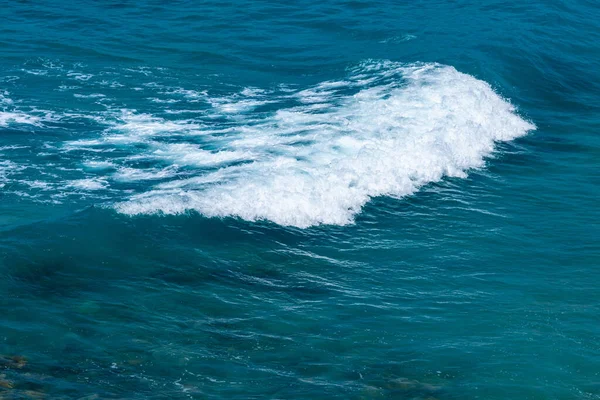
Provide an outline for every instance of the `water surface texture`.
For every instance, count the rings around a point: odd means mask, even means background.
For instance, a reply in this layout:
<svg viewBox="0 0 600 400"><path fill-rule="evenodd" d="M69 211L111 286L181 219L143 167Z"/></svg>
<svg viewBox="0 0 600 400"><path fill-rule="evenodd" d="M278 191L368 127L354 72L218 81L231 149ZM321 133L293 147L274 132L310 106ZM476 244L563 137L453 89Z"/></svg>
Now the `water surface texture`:
<svg viewBox="0 0 600 400"><path fill-rule="evenodd" d="M600 7L594 1L298 1L290 3L267 1L96 1L11 1L0 7L0 399L600 399Z"/></svg>

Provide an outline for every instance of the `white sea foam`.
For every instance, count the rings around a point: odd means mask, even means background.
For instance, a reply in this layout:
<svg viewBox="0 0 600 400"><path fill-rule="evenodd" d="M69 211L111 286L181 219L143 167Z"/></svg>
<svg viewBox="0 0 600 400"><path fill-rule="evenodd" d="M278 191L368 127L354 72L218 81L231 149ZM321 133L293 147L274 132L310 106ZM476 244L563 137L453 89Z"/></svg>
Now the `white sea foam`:
<svg viewBox="0 0 600 400"><path fill-rule="evenodd" d="M85 99L89 98L91 99L98 98L102 98L107 97L103 94L97 93L94 93L90 94L73 94L74 97L79 98Z"/></svg>
<svg viewBox="0 0 600 400"><path fill-rule="evenodd" d="M171 166L161 170L151 169L153 170L145 169L139 169L127 167L122 167L116 172L112 176L112 178L118 181L128 182L163 179L173 177L177 174L177 167Z"/></svg>
<svg viewBox="0 0 600 400"><path fill-rule="evenodd" d="M345 79L326 81L309 87L295 88L284 86L269 90L250 87L228 95L216 95L200 90L174 89L156 84L144 86L152 103L184 103L186 110L173 106L157 115L107 107L107 111L83 114L70 110L57 115L22 106L0 90L0 127L16 124L25 124L43 127L54 121L75 124L84 119L98 123L97 132L48 149L48 155L60 152L86 170L71 169L70 181L60 186L46 186L42 181L34 180L24 184L39 191L53 190L99 197L109 192L125 200L113 205L118 211L128 214L154 213L177 214L193 210L210 217L238 217L249 221L264 220L303 228L321 224L349 224L371 198L378 196L400 197L412 194L424 185L447 176L464 177L470 169L482 167L498 141L509 141L534 129L534 125L520 117L513 106L486 83L447 66L431 64L405 65L389 62L368 62L350 71ZM17 165L0 161L0 185L5 185L18 174ZM93 76L71 72L69 76L84 83ZM100 98L100 94L82 95L75 93L76 97ZM19 149L3 147L3 156ZM150 191L130 195L151 184Z"/></svg>
<svg viewBox="0 0 600 400"><path fill-rule="evenodd" d="M34 70L22 69L23 72L33 75L39 76L43 76L48 75L48 71L44 70L36 69Z"/></svg>
<svg viewBox="0 0 600 400"><path fill-rule="evenodd" d="M168 99L152 98L147 99L155 103L169 104L173 104L179 102L179 100L175 99Z"/></svg>
<svg viewBox="0 0 600 400"><path fill-rule="evenodd" d="M199 166L217 166L221 164L239 161L250 160L254 157L250 151L229 151L225 150L219 151L210 151L202 149L197 145L180 143L174 144L153 144L154 149L151 155L156 158L166 160L178 165Z"/></svg>
<svg viewBox="0 0 600 400"><path fill-rule="evenodd" d="M66 186L73 188L86 191L93 191L103 189L107 187L107 182L102 179L88 178L86 179L82 179L70 181Z"/></svg>
<svg viewBox="0 0 600 400"><path fill-rule="evenodd" d="M133 196L130 200L114 205L118 211L128 214L155 213L175 214L193 210L210 217L235 216L249 221L267 220L283 225L306 227L322 224L348 225L372 197L381 196L401 197L411 194L427 183L438 181L445 176L464 177L469 169L482 167L486 156L493 152L495 142L508 141L525 134L536 126L518 116L510 103L495 93L488 83L457 71L452 67L432 64L406 65L370 62L355 69L347 80L323 83L301 91L282 93L281 97L298 99L298 103L278 110L259 120L244 120L233 128L229 127L226 138L219 142L220 149L208 151L190 143L151 148L149 155L175 164L188 163L202 166L193 177L181 177L155 186L151 191ZM132 125L118 128L146 136L170 131L177 133L183 126L175 123L165 129L166 122L146 118L145 127ZM261 102L272 101L256 91L234 96L233 101L256 98ZM223 113L248 111L223 108L219 99L212 103Z"/></svg>
<svg viewBox="0 0 600 400"><path fill-rule="evenodd" d="M104 140L121 141L141 141L148 137L154 137L162 134L171 135L178 132L180 133L199 128L201 126L185 121L170 121L147 114L137 114L132 111L127 110L123 110L119 123L115 125L112 131L116 131L117 135L106 135ZM127 135L118 134L121 132L127 132Z"/></svg>
<svg viewBox="0 0 600 400"><path fill-rule="evenodd" d="M187 89L180 88L164 93L171 94L180 95L190 100L194 101L203 100L207 98L207 92L205 91L196 91Z"/></svg>
<svg viewBox="0 0 600 400"><path fill-rule="evenodd" d="M53 187L50 183L41 181L39 180L30 181L26 180L23 180L22 183L28 186L33 189L38 189L47 190L51 188Z"/></svg>
<svg viewBox="0 0 600 400"><path fill-rule="evenodd" d="M0 146L0 152L8 150L15 150L28 148L28 146L14 145L10 145L6 146Z"/></svg>
<svg viewBox="0 0 600 400"><path fill-rule="evenodd" d="M87 169L92 170L100 171L107 170L112 170L117 168L117 166L113 163L108 161L104 161L88 160L83 163L83 164Z"/></svg>
<svg viewBox="0 0 600 400"><path fill-rule="evenodd" d="M9 178L12 174L17 173L25 169L26 167L22 165L17 164L9 160L0 160L0 183L4 186L9 180Z"/></svg>
<svg viewBox="0 0 600 400"><path fill-rule="evenodd" d="M102 137L95 139L83 139L68 141L63 144L64 151L83 150L94 152L101 152L114 150L106 146L126 146L141 143L153 144L152 139L163 136L167 137L176 134L184 134L199 130L201 126L190 121L170 121L147 114L140 114L130 110L122 110L117 116L95 117L95 121L110 126L105 131ZM117 121L112 121L113 117Z"/></svg>
<svg viewBox="0 0 600 400"><path fill-rule="evenodd" d="M206 97L205 100L217 110L225 114L237 114L249 112L260 106L266 105L274 102L273 98L269 98L265 90L254 88L245 88L240 92L232 96L222 97Z"/></svg>
<svg viewBox="0 0 600 400"><path fill-rule="evenodd" d="M26 111L19 107L19 101L15 101L10 98L8 91L0 91L0 127L7 127L10 125L31 125L41 127L44 121L52 121L56 119L56 116L51 112L37 109L33 107L29 107Z"/></svg>
<svg viewBox="0 0 600 400"><path fill-rule="evenodd" d="M42 120L39 116L33 115L18 111L0 111L0 127L6 127L12 124L21 124L39 126L41 125L41 120Z"/></svg>
<svg viewBox="0 0 600 400"><path fill-rule="evenodd" d="M72 72L67 73L67 76L73 79L80 81L87 81L93 77L95 75L70 71Z"/></svg>
<svg viewBox="0 0 600 400"><path fill-rule="evenodd" d="M8 97L9 93L5 91L0 91L0 105L4 106L8 105L12 105L14 103L13 100Z"/></svg>
<svg viewBox="0 0 600 400"><path fill-rule="evenodd" d="M97 84L103 86L107 86L111 88L120 88L126 86L116 81L111 81L103 80L98 82L97 83Z"/></svg>

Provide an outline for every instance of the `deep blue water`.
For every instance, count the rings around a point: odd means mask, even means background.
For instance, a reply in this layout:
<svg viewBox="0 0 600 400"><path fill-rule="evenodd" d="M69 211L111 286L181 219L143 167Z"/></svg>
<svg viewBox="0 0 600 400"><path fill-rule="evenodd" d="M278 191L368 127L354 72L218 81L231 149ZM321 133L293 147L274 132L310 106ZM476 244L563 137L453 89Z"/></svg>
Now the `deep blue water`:
<svg viewBox="0 0 600 400"><path fill-rule="evenodd" d="M271 1L90 1L5 1L0 9L0 399L537 399L600 399L600 5L584 0L511 2L504 0L466 1L296 1L292 5Z"/></svg>

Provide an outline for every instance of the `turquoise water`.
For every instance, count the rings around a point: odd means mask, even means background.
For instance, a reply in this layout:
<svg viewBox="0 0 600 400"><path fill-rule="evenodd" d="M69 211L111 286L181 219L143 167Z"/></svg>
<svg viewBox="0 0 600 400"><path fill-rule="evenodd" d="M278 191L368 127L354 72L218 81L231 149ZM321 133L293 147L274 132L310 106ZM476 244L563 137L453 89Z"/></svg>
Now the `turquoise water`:
<svg viewBox="0 0 600 400"><path fill-rule="evenodd" d="M424 1L405 3L387 1L255 2L117 1L4 3L0 11L0 399L68 399L600 399L600 138L600 7L593 1Z"/></svg>

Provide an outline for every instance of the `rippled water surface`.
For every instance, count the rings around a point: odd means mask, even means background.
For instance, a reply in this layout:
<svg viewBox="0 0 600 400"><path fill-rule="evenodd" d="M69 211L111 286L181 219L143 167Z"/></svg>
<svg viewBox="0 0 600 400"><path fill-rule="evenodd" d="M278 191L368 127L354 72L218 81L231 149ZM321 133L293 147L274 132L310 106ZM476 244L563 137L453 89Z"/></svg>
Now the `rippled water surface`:
<svg viewBox="0 0 600 400"><path fill-rule="evenodd" d="M600 399L600 7L592 1L477 2L299 1L289 5L273 2L107 1L82 2L8 2L0 7L0 374L0 399L467 399Z"/></svg>

